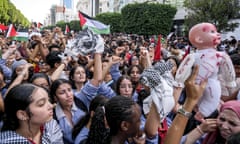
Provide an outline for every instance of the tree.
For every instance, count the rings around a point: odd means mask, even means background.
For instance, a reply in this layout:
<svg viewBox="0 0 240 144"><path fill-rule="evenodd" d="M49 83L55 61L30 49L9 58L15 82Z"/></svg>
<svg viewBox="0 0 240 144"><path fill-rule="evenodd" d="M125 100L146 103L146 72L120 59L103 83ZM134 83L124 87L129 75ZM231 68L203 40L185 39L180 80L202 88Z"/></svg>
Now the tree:
<svg viewBox="0 0 240 144"><path fill-rule="evenodd" d="M235 19L240 16L239 15L240 6L239 4L239 0L184 0L184 5L187 9L188 13L185 19L185 23L186 29L190 28L194 25L201 22L208 22L213 23L217 27L219 32L234 30L238 25L238 23L231 22L229 21Z"/></svg>
<svg viewBox="0 0 240 144"><path fill-rule="evenodd" d="M63 32L65 29L66 22L63 20L62 21L58 21L56 24L56 26L60 27L62 30Z"/></svg>
<svg viewBox="0 0 240 144"><path fill-rule="evenodd" d="M27 19L21 12L20 10L16 9L15 5L9 0L1 0L0 3L0 23L3 23L7 25L12 23L12 24L24 26L25 27L30 25L30 23Z"/></svg>
<svg viewBox="0 0 240 144"><path fill-rule="evenodd" d="M8 12L9 7L8 2L8 0L1 0L0 5L0 22L5 23L7 20L8 22L9 17L10 18L7 12Z"/></svg>
<svg viewBox="0 0 240 144"><path fill-rule="evenodd" d="M107 25L110 25L110 29L111 33L117 32L115 33L122 32L123 32L122 25L122 17L120 13L115 13L117 12L112 13L110 12L106 12L108 13L103 13L96 15L96 19L101 22Z"/></svg>
<svg viewBox="0 0 240 144"><path fill-rule="evenodd" d="M173 23L173 19L175 15L177 10L176 8L169 5L157 3L150 3L144 2L146 3L139 3L129 4L122 8L121 12L122 14L122 20L124 31L127 33L131 33L145 35L149 35L160 34L167 35L170 31Z"/></svg>
<svg viewBox="0 0 240 144"><path fill-rule="evenodd" d="M74 20L69 23L70 27L70 30L72 30L76 32L79 32L81 30L80 21L78 20Z"/></svg>

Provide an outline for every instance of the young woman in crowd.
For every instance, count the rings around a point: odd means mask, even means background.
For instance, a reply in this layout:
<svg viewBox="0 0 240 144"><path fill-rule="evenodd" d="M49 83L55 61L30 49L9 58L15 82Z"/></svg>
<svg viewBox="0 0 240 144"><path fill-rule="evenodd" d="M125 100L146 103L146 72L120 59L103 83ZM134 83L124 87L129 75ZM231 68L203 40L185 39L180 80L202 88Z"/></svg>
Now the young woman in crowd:
<svg viewBox="0 0 240 144"><path fill-rule="evenodd" d="M143 70L141 66L137 65L131 65L128 70L127 73L129 77L130 75L131 79L131 80L134 86L134 88L137 88L139 82L140 76Z"/></svg>
<svg viewBox="0 0 240 144"><path fill-rule="evenodd" d="M41 144L58 143L63 143L61 131L56 121L53 120L53 111L54 105L49 102L48 93L42 88L38 87L34 85L25 83L26 84L17 85L10 89L6 96L4 101L5 107L5 116L3 126L0 134L1 144L22 143Z"/></svg>
<svg viewBox="0 0 240 144"><path fill-rule="evenodd" d="M129 58L129 63L130 67L132 65L139 65L140 64L139 59L136 55L132 55L130 59Z"/></svg>
<svg viewBox="0 0 240 144"><path fill-rule="evenodd" d="M144 144L145 142L145 138L143 133L140 129L141 119L141 107L130 98L121 96L116 96L112 98L102 107L98 107L93 117L92 122L91 128L89 134L89 136L86 143L89 144L97 143L104 144L124 144L129 143L129 138L138 144ZM107 126L105 121L105 120L107 121Z"/></svg>
<svg viewBox="0 0 240 144"><path fill-rule="evenodd" d="M115 91L117 95L119 95L131 98L135 101L138 101L138 93L136 92L131 80L131 77L127 75L121 75L123 76L119 77L118 81L116 83L116 87Z"/></svg>
<svg viewBox="0 0 240 144"><path fill-rule="evenodd" d="M34 84L36 85L44 88L50 92L50 88L51 84L50 78L44 73L34 73L30 79L29 82Z"/></svg>
<svg viewBox="0 0 240 144"><path fill-rule="evenodd" d="M79 119L85 115L85 113L88 109L91 101L97 94L99 87L100 84L102 80L102 71L101 54L99 53L95 53L94 56L94 74L92 79L85 83L85 84L81 89L79 93L75 95L74 94L72 90L71 84L69 81L62 79L57 80L52 83L51 90L51 96L56 100L57 104L56 108L55 108L57 119L62 130L64 135L64 142L67 143L72 143L74 142L72 138L72 132L73 126L77 123ZM76 103L80 103L81 107L77 107ZM80 79L81 79L80 73L79 75Z"/></svg>
<svg viewBox="0 0 240 144"><path fill-rule="evenodd" d="M69 75L69 79L72 84L72 87L75 95L77 95L81 90L84 85L87 81L86 73L86 69L82 66L76 66L78 67L73 67L70 72Z"/></svg>

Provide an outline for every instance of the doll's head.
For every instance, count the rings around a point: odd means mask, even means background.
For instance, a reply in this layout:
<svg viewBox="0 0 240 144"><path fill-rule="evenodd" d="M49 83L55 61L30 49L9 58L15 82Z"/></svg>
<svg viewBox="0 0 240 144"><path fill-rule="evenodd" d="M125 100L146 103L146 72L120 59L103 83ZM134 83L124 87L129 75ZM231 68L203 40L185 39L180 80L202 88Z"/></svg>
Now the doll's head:
<svg viewBox="0 0 240 144"><path fill-rule="evenodd" d="M219 43L220 45L221 39L220 33L218 33L216 28L213 24L209 23L200 23L195 25L190 29L189 34L189 39L193 46L194 46L198 49L216 48L216 47Z"/></svg>

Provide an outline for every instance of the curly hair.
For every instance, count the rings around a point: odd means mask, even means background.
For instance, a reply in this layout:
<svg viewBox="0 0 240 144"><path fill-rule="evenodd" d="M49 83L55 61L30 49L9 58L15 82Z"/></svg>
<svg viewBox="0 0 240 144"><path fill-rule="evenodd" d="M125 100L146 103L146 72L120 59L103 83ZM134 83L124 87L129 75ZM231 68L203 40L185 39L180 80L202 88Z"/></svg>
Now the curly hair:
<svg viewBox="0 0 240 144"><path fill-rule="evenodd" d="M86 142L86 144L106 144L109 139L109 132L110 134L109 128L106 128L105 123L105 111L103 106L99 106L96 110L94 115L92 119L92 121L88 138Z"/></svg>
<svg viewBox="0 0 240 144"><path fill-rule="evenodd" d="M95 112L98 106L102 106L106 103L108 99L104 96L98 95L100 96L96 96L91 102L89 108L89 112L77 122L78 123L74 126L72 134L73 139L75 139L84 126L87 125L87 124L89 121L91 117L90 115L91 111L94 111Z"/></svg>

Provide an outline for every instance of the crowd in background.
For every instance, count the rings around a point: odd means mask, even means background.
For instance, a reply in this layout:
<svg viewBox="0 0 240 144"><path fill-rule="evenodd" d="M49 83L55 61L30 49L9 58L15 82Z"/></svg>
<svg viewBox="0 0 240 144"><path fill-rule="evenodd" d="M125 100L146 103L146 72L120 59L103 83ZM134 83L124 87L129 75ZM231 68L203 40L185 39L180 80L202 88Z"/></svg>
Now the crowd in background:
<svg viewBox="0 0 240 144"><path fill-rule="evenodd" d="M237 88L227 88L222 81L222 105L210 116L199 121L194 119L194 106L201 96L206 84L197 85L194 81L198 70L197 66L186 82L184 90L173 87L173 94L175 98L175 105L171 112L164 119L160 119L156 104L151 105L148 113L143 112L145 99L150 95L151 89L140 83L140 78L145 69L159 63L169 64L169 70L173 78L181 62L187 54L193 53L197 50L191 45L186 37L178 37L174 34L168 37L161 36L161 55L156 58L156 49L159 43L155 36L142 36L130 34L118 34L102 35L104 51L84 56L80 54L77 59L70 56L61 57L67 45L73 41L78 32L64 33L59 27L49 30L38 31L33 26L29 31L29 41L15 41L2 35L0 37L1 56L0 61L0 88L1 92L0 103L1 121L0 144L11 143L34 143L97 144L115 144L132 143L141 144L145 143L154 144L161 143L172 144L170 139L175 139L175 143L188 143L228 144L240 142L240 94L240 42L233 37L223 41L217 48L218 51L225 51L230 57L235 68ZM186 111L193 113L189 118L176 111L183 105ZM182 126L183 135L177 135L173 130L178 125Z"/></svg>

